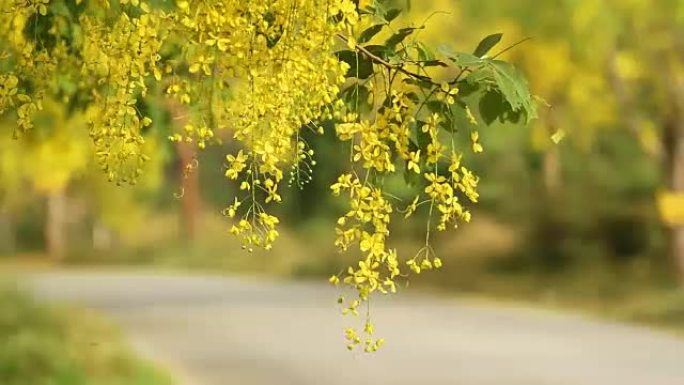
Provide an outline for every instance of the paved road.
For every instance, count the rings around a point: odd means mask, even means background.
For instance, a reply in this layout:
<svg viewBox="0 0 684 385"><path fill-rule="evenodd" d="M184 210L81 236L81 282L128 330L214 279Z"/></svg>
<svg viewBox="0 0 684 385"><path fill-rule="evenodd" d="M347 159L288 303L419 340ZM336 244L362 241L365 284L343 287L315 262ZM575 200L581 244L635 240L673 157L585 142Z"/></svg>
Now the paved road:
<svg viewBox="0 0 684 385"><path fill-rule="evenodd" d="M335 304L336 291L323 285L270 282L246 279L118 273L34 273L25 279L41 295L54 300L82 303L104 311L123 327L140 347L176 368L194 385L346 385L350 384L405 385L684 385L684 340L646 329L588 320L580 317L530 310L470 304L453 300L421 299L405 295L376 305L374 312L379 331L388 341L382 351L374 355L355 354L345 351L341 330L349 320L337 315Z"/></svg>

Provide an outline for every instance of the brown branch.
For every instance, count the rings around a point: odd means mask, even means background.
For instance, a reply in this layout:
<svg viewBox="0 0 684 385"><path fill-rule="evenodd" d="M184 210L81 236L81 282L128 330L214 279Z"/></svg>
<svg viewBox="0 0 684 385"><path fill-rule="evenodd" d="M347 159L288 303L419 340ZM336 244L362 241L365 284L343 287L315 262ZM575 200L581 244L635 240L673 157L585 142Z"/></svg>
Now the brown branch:
<svg viewBox="0 0 684 385"><path fill-rule="evenodd" d="M433 81L430 77L418 74L413 72L406 69L400 64L393 64L388 62L382 58L374 54L364 47L359 45L354 46L357 51L361 53L372 61L385 67L391 69L398 71L410 77L424 81L428 82L436 86L439 86L439 84ZM346 43L349 43L349 38L341 34L337 34L336 36Z"/></svg>

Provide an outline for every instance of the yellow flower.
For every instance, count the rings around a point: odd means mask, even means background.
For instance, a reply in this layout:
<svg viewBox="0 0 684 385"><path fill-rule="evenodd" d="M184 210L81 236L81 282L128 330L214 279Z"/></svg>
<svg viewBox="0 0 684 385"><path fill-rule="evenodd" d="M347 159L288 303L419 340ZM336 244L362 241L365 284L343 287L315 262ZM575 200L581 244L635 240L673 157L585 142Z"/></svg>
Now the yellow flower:
<svg viewBox="0 0 684 385"><path fill-rule="evenodd" d="M336 286L339 285L340 281L339 277L335 275L334 275L330 277L329 280L330 283Z"/></svg>
<svg viewBox="0 0 684 385"><path fill-rule="evenodd" d="M419 151L409 153L408 169L413 171L418 174L420 174L420 169L419 165L420 159L420 150L417 150Z"/></svg>
<svg viewBox="0 0 684 385"><path fill-rule="evenodd" d="M407 207L405 215L405 218L407 218L413 214L417 209L417 204L420 197L421 196L416 196L410 205Z"/></svg>
<svg viewBox="0 0 684 385"><path fill-rule="evenodd" d="M237 155L227 155L226 159L228 162L228 167L225 173L226 177L230 179L237 179L239 175L246 167L246 162L249 157L240 150Z"/></svg>
<svg viewBox="0 0 684 385"><path fill-rule="evenodd" d="M384 252L384 238L382 234L370 234L363 231L360 246L361 251L368 252L372 255L378 255Z"/></svg>

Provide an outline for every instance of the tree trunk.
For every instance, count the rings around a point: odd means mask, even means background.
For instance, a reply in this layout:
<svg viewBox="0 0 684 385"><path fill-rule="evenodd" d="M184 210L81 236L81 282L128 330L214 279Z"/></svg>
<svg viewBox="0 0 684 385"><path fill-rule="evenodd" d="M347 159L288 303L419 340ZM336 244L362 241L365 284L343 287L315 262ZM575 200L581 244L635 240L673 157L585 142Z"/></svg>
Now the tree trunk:
<svg viewBox="0 0 684 385"><path fill-rule="evenodd" d="M671 233L670 248L670 252L674 259L677 266L677 271L680 284L684 286L684 226L679 226L672 228Z"/></svg>
<svg viewBox="0 0 684 385"><path fill-rule="evenodd" d="M541 210L536 216L536 229L534 241L537 247L536 254L541 268L554 270L563 268L568 261L567 256L563 251L561 245L565 237L566 229L561 220L562 212L559 216L556 203L559 199L562 183L560 154L556 145L546 149L543 154L541 175L542 183L539 193L537 205ZM550 123L549 127L552 132L553 127Z"/></svg>
<svg viewBox="0 0 684 385"><path fill-rule="evenodd" d="M181 203L181 230L183 237L186 241L191 242L195 240L197 233L200 211L199 178L197 167L196 155L196 151L193 144L185 143L182 142L177 144L177 149L179 157L179 172L182 192Z"/></svg>
<svg viewBox="0 0 684 385"><path fill-rule="evenodd" d="M64 257L66 249L66 197L63 190L58 190L49 193L47 197L47 211L45 227L46 245L48 256L54 261L61 261Z"/></svg>
<svg viewBox="0 0 684 385"><path fill-rule="evenodd" d="M99 221L95 221L95 222L92 226L92 245L94 250L98 252L106 253L111 251L113 246L114 240L114 235L111 229Z"/></svg>
<svg viewBox="0 0 684 385"><path fill-rule="evenodd" d="M556 146L546 149L543 155L542 171L544 183L544 192L547 196L552 197L558 192L561 186L560 161L560 155Z"/></svg>
<svg viewBox="0 0 684 385"><path fill-rule="evenodd" d="M671 118L666 122L663 139L663 145L666 154L665 159L665 166L668 173L668 180L671 192L675 194L684 194L684 79L677 79L677 77L671 77L669 84L670 97L672 102ZM670 235L670 253L677 270L680 282L684 287L684 223L678 223L671 226Z"/></svg>
<svg viewBox="0 0 684 385"><path fill-rule="evenodd" d="M14 219L9 212L4 210L0 210L0 254L5 254L10 255L16 253L16 237L14 225Z"/></svg>
<svg viewBox="0 0 684 385"><path fill-rule="evenodd" d="M684 146L683 129L674 122L666 127L666 139L668 167L667 168L669 182L671 193L678 194L684 194ZM684 283L684 224L672 224L670 231L670 252L678 272L679 279Z"/></svg>
<svg viewBox="0 0 684 385"><path fill-rule="evenodd" d="M199 185L199 178L197 166L197 151L194 143L187 143L181 140L176 147L179 159L178 173L181 186L181 202L180 231L184 241L193 242L196 238L201 206L201 201ZM188 113L187 109L179 103L174 101L169 101L168 106L174 127L179 133L188 121L187 117Z"/></svg>

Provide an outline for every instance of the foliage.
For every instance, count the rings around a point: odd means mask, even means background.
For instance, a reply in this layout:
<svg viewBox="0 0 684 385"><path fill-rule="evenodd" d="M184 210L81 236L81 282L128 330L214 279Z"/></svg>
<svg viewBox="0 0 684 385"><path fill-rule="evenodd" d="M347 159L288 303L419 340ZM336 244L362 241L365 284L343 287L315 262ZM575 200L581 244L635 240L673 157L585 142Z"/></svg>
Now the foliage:
<svg viewBox="0 0 684 385"><path fill-rule="evenodd" d="M674 254L662 246L667 234L655 214L654 198L670 184L674 171L668 154L681 138L681 129L672 129L681 124L682 74L681 36L684 31L682 2L666 0L656 3L640 0L618 1L588 1L539 1L484 1L465 4L463 22L454 34L466 34L477 26L495 25L515 40L528 36L533 38L532 42L511 53L512 60L528 74L531 86L552 104L553 108L544 110L533 126L529 145L518 150L540 152L552 146L549 133L567 134L562 151L556 151L558 167L555 174L561 188L554 192L546 211L562 221L565 242L554 242L557 248L568 240L605 249L602 257L622 259L649 256L654 264L663 265L663 254ZM646 239L646 246L621 255L613 255L615 250L633 243L635 239ZM623 225L602 229L603 225L613 222L627 224L643 228L635 236L627 236ZM584 252L564 253L575 260L582 259Z"/></svg>
<svg viewBox="0 0 684 385"><path fill-rule="evenodd" d="M241 238L244 249L270 248L278 235L279 218L266 209L282 200L280 189L290 169L289 184L302 188L311 178L315 152L302 135L307 131L322 133L326 122L333 122L337 140L349 144L348 168L331 187L333 194L347 199L348 210L337 222L337 246L342 250L356 249L360 262L330 281L342 281L358 293L352 300L340 299L345 313L358 314L358 308L373 292L396 292L396 278L442 266L430 244L431 232L470 221L469 203L477 203L479 178L466 165L469 154L483 152L479 129L495 121L529 121L536 116L535 105L524 78L514 67L489 54L502 36L485 37L472 54L432 48L418 38L427 25L399 25L400 8L392 1L311 0L245 1L178 1L174 4L154 1L1 0L0 22L11 27L0 32L0 110L17 116L16 136L28 134L34 127L33 116L50 100L61 100L66 110L86 113L97 163L115 183L136 183L150 157L144 146L151 131L163 132L164 128L153 120L148 111L156 96L165 93L173 120L185 120L180 131L167 133L171 141L195 143L200 149L219 143L228 134L241 148L226 156L225 176L239 185L239 192L224 214L236 220L230 231ZM393 217L411 217L417 210L427 213L425 244L413 257L402 259L387 242ZM373 325L366 319L364 350L375 351L383 341L372 337ZM416 191L389 191L392 180L402 177ZM355 329L347 330L350 349L362 344Z"/></svg>
<svg viewBox="0 0 684 385"><path fill-rule="evenodd" d="M0 374L0 382L5 385L87 385L91 384L112 385L136 384L154 385L171 384L169 380L152 368L136 360L121 343L111 327L85 313L69 312L45 306L13 289L5 287L0 290Z"/></svg>

